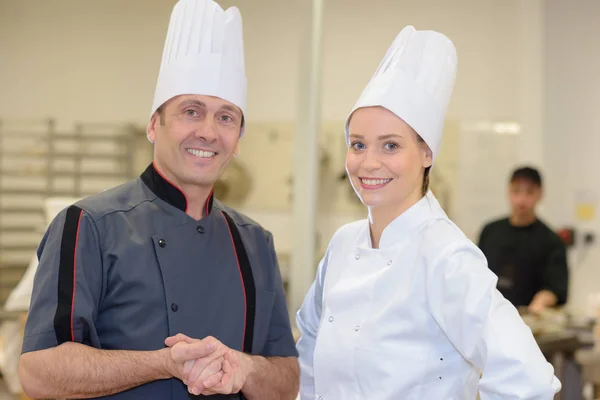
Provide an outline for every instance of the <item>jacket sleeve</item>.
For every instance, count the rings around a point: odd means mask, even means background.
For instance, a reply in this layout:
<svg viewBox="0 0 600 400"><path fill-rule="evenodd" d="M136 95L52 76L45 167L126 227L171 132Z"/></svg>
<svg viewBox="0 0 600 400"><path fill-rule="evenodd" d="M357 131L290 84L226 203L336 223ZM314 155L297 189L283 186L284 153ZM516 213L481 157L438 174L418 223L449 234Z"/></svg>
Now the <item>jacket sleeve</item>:
<svg viewBox="0 0 600 400"><path fill-rule="evenodd" d="M557 243L552 247L548 256L546 267L542 279L542 290L549 290L557 296L557 305L563 305L567 302L568 291L569 273L568 269L566 249L563 243L557 240Z"/></svg>
<svg viewBox="0 0 600 400"><path fill-rule="evenodd" d="M266 345L262 355L266 357L297 357L297 351L295 347L291 326L290 315L289 315L283 283L274 245L272 234L268 232L267 239L270 253L274 267L275 297L273 311L270 322L268 336Z"/></svg>
<svg viewBox="0 0 600 400"><path fill-rule="evenodd" d="M301 336L297 343L297 347L299 355L300 377L300 400L314 399L315 390L313 364L313 360L317 336L321 318L324 282L329 252L329 249L320 262L318 268L316 278L305 297L304 301L296 317L296 325L300 332Z"/></svg>
<svg viewBox="0 0 600 400"><path fill-rule="evenodd" d="M427 296L431 312L436 321L457 350L469 361L479 369L482 374L479 386L481 400L551 400L561 387L559 380L555 377L552 365L547 362L535 340L529 327L525 324L515 308L496 289L497 278L487 267L485 257L472 243L465 240L465 242L451 245L428 264Z"/></svg>
<svg viewBox="0 0 600 400"><path fill-rule="evenodd" d="M25 328L22 353L53 347L71 341L99 347L98 338L95 324L103 286L102 257L100 252L98 232L92 218L78 206L71 206L59 213L50 225L44 236L38 249L39 264L34 278L30 308Z"/></svg>

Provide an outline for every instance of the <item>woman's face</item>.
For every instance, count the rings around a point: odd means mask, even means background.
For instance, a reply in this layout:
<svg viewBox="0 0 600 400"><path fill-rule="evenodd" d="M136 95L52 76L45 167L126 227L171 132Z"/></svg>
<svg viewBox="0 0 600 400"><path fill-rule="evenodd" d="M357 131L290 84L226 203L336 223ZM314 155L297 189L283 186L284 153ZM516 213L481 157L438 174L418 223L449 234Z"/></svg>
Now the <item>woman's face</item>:
<svg viewBox="0 0 600 400"><path fill-rule="evenodd" d="M410 202L409 206L418 201L422 196L422 186L424 169L432 165L432 157L431 152L425 143L419 140L418 136L410 126L390 111L382 107L370 107L359 109L352 114L349 125L349 147L346 159L346 169L352 185L355 191L363 203L371 209L381 207L392 209L401 208Z"/></svg>

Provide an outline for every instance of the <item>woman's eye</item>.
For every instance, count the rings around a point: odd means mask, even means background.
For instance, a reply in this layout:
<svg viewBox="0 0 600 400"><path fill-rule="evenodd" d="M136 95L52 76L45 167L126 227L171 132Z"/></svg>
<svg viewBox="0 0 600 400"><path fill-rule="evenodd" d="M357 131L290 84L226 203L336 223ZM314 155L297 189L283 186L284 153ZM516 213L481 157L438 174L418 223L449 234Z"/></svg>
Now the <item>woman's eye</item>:
<svg viewBox="0 0 600 400"><path fill-rule="evenodd" d="M351 147L356 150L363 150L365 146L364 145L363 143L359 142L353 142L352 144L351 142Z"/></svg>
<svg viewBox="0 0 600 400"><path fill-rule="evenodd" d="M383 146L387 149L385 150L394 150L398 148L398 145L395 143L387 143Z"/></svg>

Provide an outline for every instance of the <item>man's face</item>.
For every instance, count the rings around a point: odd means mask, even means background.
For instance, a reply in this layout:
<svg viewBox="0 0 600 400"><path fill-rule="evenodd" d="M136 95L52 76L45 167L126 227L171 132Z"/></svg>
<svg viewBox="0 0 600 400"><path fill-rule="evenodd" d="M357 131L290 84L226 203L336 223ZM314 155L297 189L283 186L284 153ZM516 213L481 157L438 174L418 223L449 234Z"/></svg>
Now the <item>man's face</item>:
<svg viewBox="0 0 600 400"><path fill-rule="evenodd" d="M511 206L513 215L520 217L528 217L535 213L535 208L537 204L541 199L542 195L542 191L540 186L527 179L516 179L509 184L509 199Z"/></svg>
<svg viewBox="0 0 600 400"><path fill-rule="evenodd" d="M148 138L155 143L154 160L160 170L176 185L183 187L190 185L211 188L225 170L233 156L237 154L243 116L241 110L231 103L216 97L200 95L181 95L170 100L162 106L162 115L154 114L148 127Z"/></svg>

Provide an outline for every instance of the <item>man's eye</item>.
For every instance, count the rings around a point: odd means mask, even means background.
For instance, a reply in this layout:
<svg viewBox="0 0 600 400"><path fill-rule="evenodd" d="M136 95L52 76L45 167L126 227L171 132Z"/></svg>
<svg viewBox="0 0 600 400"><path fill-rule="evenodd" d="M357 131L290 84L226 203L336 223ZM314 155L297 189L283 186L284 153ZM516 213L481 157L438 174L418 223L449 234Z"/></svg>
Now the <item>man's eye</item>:
<svg viewBox="0 0 600 400"><path fill-rule="evenodd" d="M186 109L184 113L189 116L197 116L198 114L195 110L191 109L188 109L187 111Z"/></svg>
<svg viewBox="0 0 600 400"><path fill-rule="evenodd" d="M228 115L223 115L220 117L222 121L227 122L233 122L234 118Z"/></svg>

